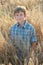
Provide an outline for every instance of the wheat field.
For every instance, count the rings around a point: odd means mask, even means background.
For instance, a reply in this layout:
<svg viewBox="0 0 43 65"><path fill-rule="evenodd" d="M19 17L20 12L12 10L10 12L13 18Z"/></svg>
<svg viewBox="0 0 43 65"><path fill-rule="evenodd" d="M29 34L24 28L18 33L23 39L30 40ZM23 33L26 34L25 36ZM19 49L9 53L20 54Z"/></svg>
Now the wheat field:
<svg viewBox="0 0 43 65"><path fill-rule="evenodd" d="M9 34L9 30L11 26L12 25L16 23L16 20L14 18L14 10L15 6L21 5L19 6L25 6L26 8L27 20L35 27L36 33L38 40L39 44L40 43L42 42L43 44L43 0L16 0L18 1L14 0L0 0L0 48L4 46L2 45L6 42L9 43L9 39L8 34ZM32 59L30 59L29 64L30 65L34 65L34 61L33 63ZM26 65L26 61L25 64L23 65ZM10 62L9 65L11 65ZM38 65L38 61L37 64ZM3 63L2 65L4 65Z"/></svg>

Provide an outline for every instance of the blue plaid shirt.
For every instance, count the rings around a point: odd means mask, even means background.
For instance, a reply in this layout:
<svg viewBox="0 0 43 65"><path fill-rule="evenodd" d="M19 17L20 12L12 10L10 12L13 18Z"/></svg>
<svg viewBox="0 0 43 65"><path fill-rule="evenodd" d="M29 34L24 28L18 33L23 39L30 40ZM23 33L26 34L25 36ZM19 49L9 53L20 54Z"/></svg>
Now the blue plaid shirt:
<svg viewBox="0 0 43 65"><path fill-rule="evenodd" d="M38 42L37 41L35 30L33 26L29 23L28 22L27 20L22 27L18 24L20 23L17 23L11 27L10 31L11 37L11 42L14 43L14 42L17 43L17 45L21 48L29 49L30 45L34 42ZM17 42L15 42L15 41L16 41Z"/></svg>

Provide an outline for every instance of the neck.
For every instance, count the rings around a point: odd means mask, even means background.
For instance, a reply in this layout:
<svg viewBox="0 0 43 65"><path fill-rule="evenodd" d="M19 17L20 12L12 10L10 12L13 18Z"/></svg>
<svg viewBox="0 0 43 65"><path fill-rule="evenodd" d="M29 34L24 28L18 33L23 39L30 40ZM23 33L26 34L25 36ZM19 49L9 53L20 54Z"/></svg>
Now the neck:
<svg viewBox="0 0 43 65"><path fill-rule="evenodd" d="M22 21L24 22L19 23L20 26L23 26L25 24L26 20Z"/></svg>

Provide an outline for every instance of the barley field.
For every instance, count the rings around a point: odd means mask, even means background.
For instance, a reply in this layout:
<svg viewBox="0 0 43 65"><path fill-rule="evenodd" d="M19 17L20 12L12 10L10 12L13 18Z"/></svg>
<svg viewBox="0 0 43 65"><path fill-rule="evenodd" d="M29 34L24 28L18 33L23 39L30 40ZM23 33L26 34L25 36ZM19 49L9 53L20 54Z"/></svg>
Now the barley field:
<svg viewBox="0 0 43 65"><path fill-rule="evenodd" d="M37 48L39 49L40 52L42 50L43 51L43 0L18 0L16 1L16 0L0 0L0 53L4 54L5 51L4 52L2 52L4 48L3 46L7 44L10 42L9 32L11 26L16 23L16 20L14 19L14 9L16 6L20 5L20 6L25 6L26 8L27 19L29 21L29 23L31 23L35 27L35 30L36 30L36 35L37 35L38 42L39 44ZM34 61L33 60L34 59L34 56L32 55L33 59L30 58L30 61L29 62L28 65L34 65ZM38 61L36 62L36 65L38 65ZM25 60L25 62L24 65L27 65ZM40 61L42 60L43 61L43 59L40 59ZM11 63L8 64L11 65ZM11 49L12 47L10 47ZM4 65L3 63L2 65ZM42 45L41 44L42 44ZM9 47L8 48L9 48ZM13 50L13 49L12 50ZM0 61L1 62L1 61ZM1 65L1 64L0 65Z"/></svg>

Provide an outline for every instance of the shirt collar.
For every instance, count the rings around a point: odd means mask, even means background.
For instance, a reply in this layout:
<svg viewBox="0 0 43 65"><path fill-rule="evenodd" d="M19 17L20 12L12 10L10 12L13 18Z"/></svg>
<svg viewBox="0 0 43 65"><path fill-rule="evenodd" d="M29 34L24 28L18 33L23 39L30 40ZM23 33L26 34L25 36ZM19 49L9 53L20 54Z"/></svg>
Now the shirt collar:
<svg viewBox="0 0 43 65"><path fill-rule="evenodd" d="M22 27L23 28L25 28L27 26L27 22L26 19ZM20 25L18 22L17 24L18 28Z"/></svg>

